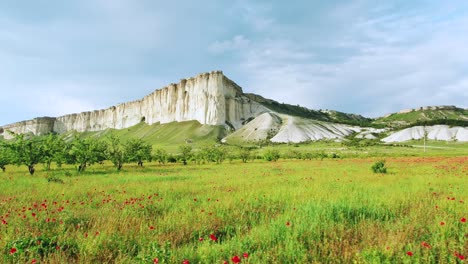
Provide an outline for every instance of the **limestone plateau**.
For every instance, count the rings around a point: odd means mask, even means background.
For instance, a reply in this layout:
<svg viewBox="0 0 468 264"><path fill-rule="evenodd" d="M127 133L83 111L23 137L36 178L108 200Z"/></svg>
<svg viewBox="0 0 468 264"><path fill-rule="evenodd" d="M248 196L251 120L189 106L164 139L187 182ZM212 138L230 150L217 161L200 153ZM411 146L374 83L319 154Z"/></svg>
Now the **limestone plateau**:
<svg viewBox="0 0 468 264"><path fill-rule="evenodd" d="M0 128L0 135L7 139L13 138L15 134L25 134L42 135L50 133L62 134L73 131L79 132L100 131L108 129L122 129L131 127L143 122L149 125L188 121L197 121L202 125L224 126L229 133L222 141L227 142L269 140L276 142L301 142L310 140L331 139L340 139L354 133L359 137L372 139L387 130L360 126L355 124L370 124L371 119L357 115L328 110L321 111L311 110L303 107L284 104L252 94L245 94L239 86L224 75L222 71L207 72L188 79L183 79L177 84L171 84L155 91L139 100L120 104L106 109L54 117L42 117L6 125ZM464 127L439 126L428 135L433 139L448 140L468 141L468 129ZM416 138L423 132L417 130L384 139L388 142ZM452 106L426 108L442 110L459 109ZM463 113L462 119L466 118Z"/></svg>

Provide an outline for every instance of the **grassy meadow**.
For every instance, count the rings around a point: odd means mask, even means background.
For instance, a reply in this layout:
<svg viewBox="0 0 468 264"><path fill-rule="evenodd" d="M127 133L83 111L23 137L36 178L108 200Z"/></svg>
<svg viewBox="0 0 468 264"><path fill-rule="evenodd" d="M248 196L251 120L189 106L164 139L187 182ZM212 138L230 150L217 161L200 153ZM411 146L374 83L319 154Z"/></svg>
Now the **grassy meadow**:
<svg viewBox="0 0 468 264"><path fill-rule="evenodd" d="M464 154L457 156L399 157L386 157L388 174L374 174L369 167L380 158L360 158L297 160L280 160L276 163L257 160L245 164L238 161L216 164L188 165L151 163L142 168L126 164L122 172L116 172L111 164L93 165L85 173L79 174L71 167L46 171L39 168L35 176L29 176L25 167L8 166L6 172L0 174L0 246L2 263L235 263L239 261L243 263L460 263L468 253L468 157ZM441 151L437 148L428 151Z"/></svg>

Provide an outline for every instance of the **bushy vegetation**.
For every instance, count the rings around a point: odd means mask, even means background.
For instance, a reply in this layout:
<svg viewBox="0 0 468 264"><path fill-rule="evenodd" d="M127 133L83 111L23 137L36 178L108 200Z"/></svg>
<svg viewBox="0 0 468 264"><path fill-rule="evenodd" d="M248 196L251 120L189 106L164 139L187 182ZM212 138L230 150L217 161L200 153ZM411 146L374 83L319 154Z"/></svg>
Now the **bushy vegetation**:
<svg viewBox="0 0 468 264"><path fill-rule="evenodd" d="M374 173L379 173L383 174L387 173L387 167L386 169L385 164L386 162L384 160L380 160L373 164L371 168Z"/></svg>

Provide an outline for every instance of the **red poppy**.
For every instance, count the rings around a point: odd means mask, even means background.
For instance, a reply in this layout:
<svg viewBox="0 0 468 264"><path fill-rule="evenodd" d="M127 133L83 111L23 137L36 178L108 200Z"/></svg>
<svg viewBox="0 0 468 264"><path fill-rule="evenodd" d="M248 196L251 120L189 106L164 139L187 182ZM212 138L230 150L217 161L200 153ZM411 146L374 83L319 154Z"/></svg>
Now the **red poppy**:
<svg viewBox="0 0 468 264"><path fill-rule="evenodd" d="M154 230L155 229L154 226L150 226L150 230Z"/></svg>
<svg viewBox="0 0 468 264"><path fill-rule="evenodd" d="M445 222L441 221L443 222L440 222L441 227L442 226L445 225Z"/></svg>
<svg viewBox="0 0 468 264"><path fill-rule="evenodd" d="M223 264L228 264L228 261L223 261Z"/></svg>
<svg viewBox="0 0 468 264"><path fill-rule="evenodd" d="M16 253L17 251L17 249L15 248L11 248L10 251L10 255L12 255Z"/></svg>
<svg viewBox="0 0 468 264"><path fill-rule="evenodd" d="M186 259L181 263L186 264L190 264L189 260Z"/></svg>
<svg viewBox="0 0 468 264"><path fill-rule="evenodd" d="M458 254L456 251L454 255L461 260L465 260L465 256L464 256L459 253Z"/></svg>
<svg viewBox="0 0 468 264"><path fill-rule="evenodd" d="M464 218L462 218L459 220L463 223L466 223L467 219L466 221L466 218L462 217Z"/></svg>
<svg viewBox="0 0 468 264"><path fill-rule="evenodd" d="M153 260L153 264L158 264L159 263L159 259L158 258L154 258Z"/></svg>
<svg viewBox="0 0 468 264"><path fill-rule="evenodd" d="M240 263L241 262L241 258L240 260L239 256L235 255L237 256L232 257L232 259L231 259L233 263Z"/></svg>
<svg viewBox="0 0 468 264"><path fill-rule="evenodd" d="M219 239L213 234L210 234L210 239L215 242Z"/></svg>
<svg viewBox="0 0 468 264"><path fill-rule="evenodd" d="M421 245L422 246L429 249L432 247L426 242L422 242Z"/></svg>
<svg viewBox="0 0 468 264"><path fill-rule="evenodd" d="M202 238L201 236L198 240L201 242L204 240L203 236Z"/></svg>
<svg viewBox="0 0 468 264"><path fill-rule="evenodd" d="M290 226L292 224L289 222L290 221L286 222L286 226Z"/></svg>
<svg viewBox="0 0 468 264"><path fill-rule="evenodd" d="M247 259L249 256L249 254L247 253L243 253L243 257Z"/></svg>
<svg viewBox="0 0 468 264"><path fill-rule="evenodd" d="M410 251L409 250L406 254L411 257L412 255L413 257L413 253Z"/></svg>
<svg viewBox="0 0 468 264"><path fill-rule="evenodd" d="M36 264L37 262L37 260L36 259L32 259L31 264Z"/></svg>

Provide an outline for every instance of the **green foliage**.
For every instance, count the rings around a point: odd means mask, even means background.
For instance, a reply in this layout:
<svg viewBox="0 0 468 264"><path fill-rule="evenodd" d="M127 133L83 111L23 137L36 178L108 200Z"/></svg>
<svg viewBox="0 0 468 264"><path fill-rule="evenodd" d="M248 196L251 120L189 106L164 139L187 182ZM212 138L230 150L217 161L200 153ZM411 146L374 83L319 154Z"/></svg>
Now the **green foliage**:
<svg viewBox="0 0 468 264"><path fill-rule="evenodd" d="M157 149L155 150L154 159L156 162L157 160L159 164L166 164L168 161L169 156L166 150L162 149Z"/></svg>
<svg viewBox="0 0 468 264"><path fill-rule="evenodd" d="M71 162L78 165L78 171L83 172L88 166L99 162L103 162L106 157L107 147L106 143L92 138L80 139L82 138L75 137L71 144L71 148L69 153Z"/></svg>
<svg viewBox="0 0 468 264"><path fill-rule="evenodd" d="M215 162L218 164L222 163L225 159L226 158L228 153L227 149L220 145L213 145L209 146L206 146L202 148L199 154L198 158L209 162Z"/></svg>
<svg viewBox="0 0 468 264"><path fill-rule="evenodd" d="M57 183L64 184L64 181L57 176L56 175L52 175L48 177L47 176L47 181L49 182L53 182Z"/></svg>
<svg viewBox="0 0 468 264"><path fill-rule="evenodd" d="M112 162L117 170L121 170L122 166L126 162L128 158L126 154L128 153L124 152L124 148L120 141L119 137L113 134L107 137L109 142L106 151L106 156L108 160Z"/></svg>
<svg viewBox="0 0 468 264"><path fill-rule="evenodd" d="M12 154L11 149L8 145L7 143L0 142L0 170L1 168L4 173L6 169L6 167L4 166L11 164L12 164Z"/></svg>
<svg viewBox="0 0 468 264"><path fill-rule="evenodd" d="M139 166L143 166L143 162L152 160L152 147L151 145L146 143L141 139L130 139L125 145L125 152L127 156L128 161L131 162L136 162Z"/></svg>
<svg viewBox="0 0 468 264"><path fill-rule="evenodd" d="M386 169L385 164L386 162L384 160L380 160L373 164L371 168L374 173L379 173L383 174L387 173L387 167Z"/></svg>
<svg viewBox="0 0 468 264"><path fill-rule="evenodd" d="M27 140L24 135L16 135L13 143L9 145L11 148L13 153L12 158L13 163L19 166L23 165L27 166L30 174L33 175L35 171L35 166L43 160L43 146L41 142L36 138Z"/></svg>
<svg viewBox="0 0 468 264"><path fill-rule="evenodd" d="M240 148L239 154L239 158L241 159L243 163L245 163L252 158L251 151L249 148Z"/></svg>
<svg viewBox="0 0 468 264"><path fill-rule="evenodd" d="M184 165L187 165L187 161L191 159L192 157L192 147L189 145L182 145L178 147L180 152L179 157L181 161L182 161Z"/></svg>
<svg viewBox="0 0 468 264"><path fill-rule="evenodd" d="M266 161L273 161L275 162L279 160L280 156L279 150L271 148L273 149L269 149L264 152L263 157Z"/></svg>
<svg viewBox="0 0 468 264"><path fill-rule="evenodd" d="M43 161L45 165L46 170L50 170L51 164L52 162L56 162L59 168L65 160L65 155L66 155L65 151L67 150L65 140L64 142L63 138L55 134L48 134L42 141L42 155Z"/></svg>

